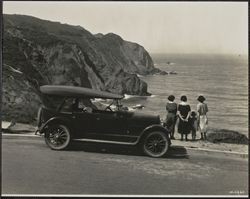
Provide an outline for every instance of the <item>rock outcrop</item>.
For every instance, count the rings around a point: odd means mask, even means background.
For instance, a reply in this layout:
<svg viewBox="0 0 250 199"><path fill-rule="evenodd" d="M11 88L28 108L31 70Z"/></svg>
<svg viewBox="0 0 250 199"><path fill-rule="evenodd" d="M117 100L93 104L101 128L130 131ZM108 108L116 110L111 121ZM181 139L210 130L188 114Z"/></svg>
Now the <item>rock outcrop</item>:
<svg viewBox="0 0 250 199"><path fill-rule="evenodd" d="M244 135L236 131L229 130L223 129L209 129L207 132L207 141L215 143L227 143L244 144L249 144L249 142L248 138Z"/></svg>
<svg viewBox="0 0 250 199"><path fill-rule="evenodd" d="M2 120L13 121L25 122L29 122L34 123L36 118L37 110L41 103L41 99L39 96L39 94L32 84L25 75L25 74L19 71L14 69L8 65L3 65L3 77L2 100Z"/></svg>
<svg viewBox="0 0 250 199"><path fill-rule="evenodd" d="M141 46L135 43L124 41L120 36L110 33L105 35L99 34L94 35L80 26L73 26L39 19L34 17L21 15L3 15L3 104L2 108L3 114L3 119L10 119L14 117L21 122L26 122L31 120L36 112L41 101L39 90L39 86L47 84L70 85L81 86L86 87L123 94L150 95L147 91L147 85L144 81L140 80L137 74L142 75L152 74L161 72L159 69L155 68L152 59L146 50Z"/></svg>

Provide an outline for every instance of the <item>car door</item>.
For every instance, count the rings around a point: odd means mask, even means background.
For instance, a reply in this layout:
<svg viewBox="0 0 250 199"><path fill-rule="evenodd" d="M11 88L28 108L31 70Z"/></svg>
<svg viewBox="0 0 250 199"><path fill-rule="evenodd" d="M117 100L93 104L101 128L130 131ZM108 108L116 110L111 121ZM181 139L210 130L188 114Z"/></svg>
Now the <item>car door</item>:
<svg viewBox="0 0 250 199"><path fill-rule="evenodd" d="M93 109L91 106L91 104L90 99L86 98L76 98L73 104L72 104L74 108L72 108L72 112L73 116L72 115L74 125L75 133L76 134L78 138L86 138L89 133L92 133L96 131L96 117L93 113ZM75 106L74 104L75 102Z"/></svg>
<svg viewBox="0 0 250 199"><path fill-rule="evenodd" d="M103 111L98 111L100 110L93 112L93 121L91 129L93 129L92 130L88 132L88 137L90 137L94 139L106 140L115 141L123 141L123 137L125 142L126 140L128 126L126 114L122 113L123 112Z"/></svg>
<svg viewBox="0 0 250 199"><path fill-rule="evenodd" d="M124 115L117 112L107 111L103 111L95 114L97 121L97 129L98 133L105 134L122 134L126 133L127 127L127 121L125 116L124 118Z"/></svg>
<svg viewBox="0 0 250 199"><path fill-rule="evenodd" d="M77 137L82 138L87 138L89 133L92 133L96 131L96 120L95 116L91 113L82 111L75 111L77 112L73 112L74 124L74 128L77 132L76 133Z"/></svg>
<svg viewBox="0 0 250 199"><path fill-rule="evenodd" d="M78 108L78 100L77 98L69 97L70 98L65 98L63 103L60 106L62 107L59 107L60 113L60 115L69 119L71 125L70 125L72 133L75 137L81 137L83 136L83 132L86 132L89 128L90 117L86 116L86 112L85 114L81 109Z"/></svg>

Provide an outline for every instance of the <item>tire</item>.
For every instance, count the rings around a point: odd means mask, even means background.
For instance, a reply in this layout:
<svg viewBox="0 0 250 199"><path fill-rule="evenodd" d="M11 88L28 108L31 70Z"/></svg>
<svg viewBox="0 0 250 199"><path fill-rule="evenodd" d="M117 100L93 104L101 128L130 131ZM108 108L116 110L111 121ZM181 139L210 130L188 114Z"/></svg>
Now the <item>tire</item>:
<svg viewBox="0 0 250 199"><path fill-rule="evenodd" d="M57 124L50 126L46 132L45 133L45 141L46 143L51 149L56 150L62 150L66 149L69 145L71 140L71 137L69 129L65 126L60 124Z"/></svg>
<svg viewBox="0 0 250 199"><path fill-rule="evenodd" d="M163 157L167 152L169 148L169 141L167 136L164 132L158 131L153 131L149 133L148 133L143 140L143 146L142 144L144 154L148 155L148 156L157 158L159 157Z"/></svg>

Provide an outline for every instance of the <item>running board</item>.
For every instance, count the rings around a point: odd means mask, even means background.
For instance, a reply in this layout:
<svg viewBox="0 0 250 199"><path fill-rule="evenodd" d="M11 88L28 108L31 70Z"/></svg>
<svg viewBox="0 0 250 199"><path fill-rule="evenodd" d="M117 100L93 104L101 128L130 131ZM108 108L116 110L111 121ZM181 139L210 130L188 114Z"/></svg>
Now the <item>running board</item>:
<svg viewBox="0 0 250 199"><path fill-rule="evenodd" d="M73 140L80 141L92 142L101 143L107 143L112 144L127 145L135 145L138 143L136 142L131 143L127 142L123 142L113 141L104 140L90 139L75 139Z"/></svg>

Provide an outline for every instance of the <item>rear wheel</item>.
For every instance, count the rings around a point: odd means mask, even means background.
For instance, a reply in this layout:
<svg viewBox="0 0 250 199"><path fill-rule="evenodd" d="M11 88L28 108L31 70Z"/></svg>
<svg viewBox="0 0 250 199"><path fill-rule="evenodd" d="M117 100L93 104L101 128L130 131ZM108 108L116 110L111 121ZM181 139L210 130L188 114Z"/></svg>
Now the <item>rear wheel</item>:
<svg viewBox="0 0 250 199"><path fill-rule="evenodd" d="M46 143L51 149L56 150L61 150L65 149L69 146L71 138L70 132L68 128L65 126L60 124L56 124L54 125L49 127L45 134L45 141Z"/></svg>
<svg viewBox="0 0 250 199"><path fill-rule="evenodd" d="M169 144L167 136L164 132L158 131L154 131L147 134L143 141L143 150L146 155L153 157L161 157L165 155L168 150L169 146Z"/></svg>

